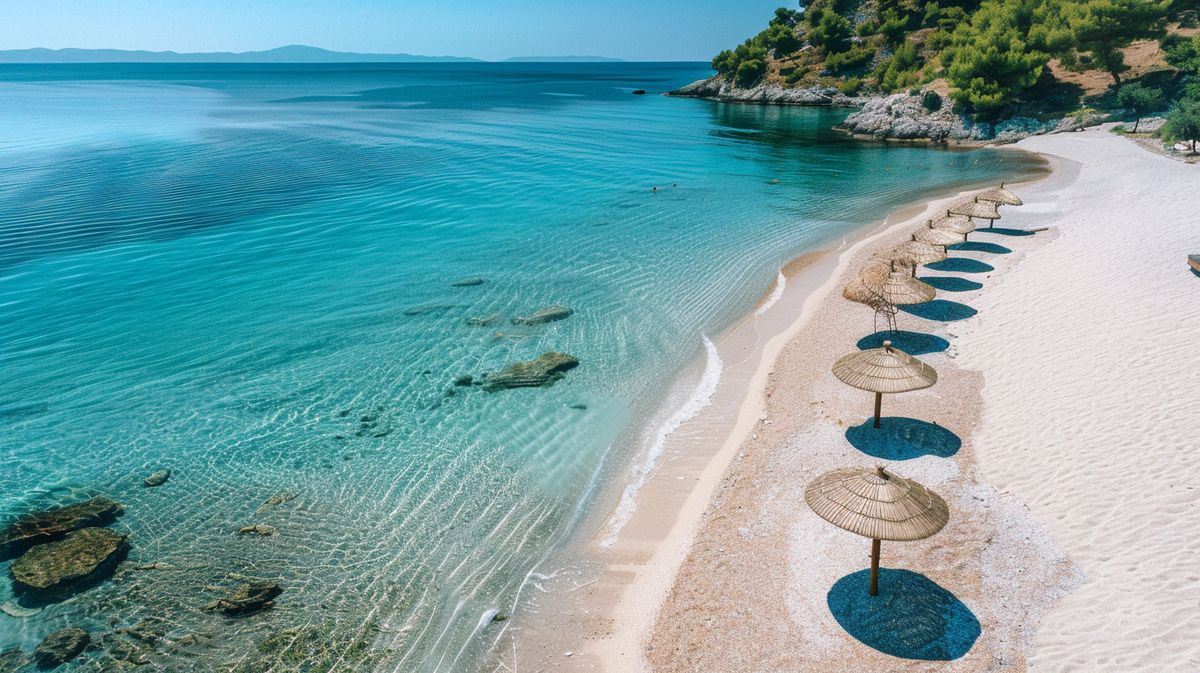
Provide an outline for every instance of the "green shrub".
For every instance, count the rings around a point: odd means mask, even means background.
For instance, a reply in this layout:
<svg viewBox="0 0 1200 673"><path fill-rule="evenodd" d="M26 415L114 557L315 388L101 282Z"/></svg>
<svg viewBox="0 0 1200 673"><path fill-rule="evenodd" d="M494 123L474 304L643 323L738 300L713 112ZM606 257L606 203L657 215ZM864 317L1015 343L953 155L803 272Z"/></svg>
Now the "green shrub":
<svg viewBox="0 0 1200 673"><path fill-rule="evenodd" d="M935 91L926 91L922 96L921 104L928 112L936 112L942 109L943 104L943 100L940 94Z"/></svg>
<svg viewBox="0 0 1200 673"><path fill-rule="evenodd" d="M1163 105L1164 97L1160 90L1144 86L1140 83L1127 83L1120 88L1117 98L1120 105L1127 109L1135 115L1135 124L1132 132L1136 133L1142 117Z"/></svg>
<svg viewBox="0 0 1200 673"><path fill-rule="evenodd" d="M765 71L765 63L759 59L748 59L740 63L736 72L735 81L739 86L746 87L756 84L762 77Z"/></svg>
<svg viewBox="0 0 1200 673"><path fill-rule="evenodd" d="M851 77L846 79L838 85L839 92L849 96L855 96L861 91L863 84L863 79L856 77Z"/></svg>
<svg viewBox="0 0 1200 673"><path fill-rule="evenodd" d="M1163 137L1169 141L1190 143L1191 149L1191 154L1196 154L1196 144L1200 137L1200 100L1184 99L1178 102L1168 115L1166 124L1163 129Z"/></svg>
<svg viewBox="0 0 1200 673"><path fill-rule="evenodd" d="M857 45L846 51L830 55L825 61L826 68L833 73L842 73L867 67L877 54L873 48L863 45Z"/></svg>
<svg viewBox="0 0 1200 673"><path fill-rule="evenodd" d="M911 43L905 43L896 49L892 56L876 69L875 76L877 85L885 91L897 91L913 85L919 82L920 76L919 71L921 64L920 56L915 45Z"/></svg>

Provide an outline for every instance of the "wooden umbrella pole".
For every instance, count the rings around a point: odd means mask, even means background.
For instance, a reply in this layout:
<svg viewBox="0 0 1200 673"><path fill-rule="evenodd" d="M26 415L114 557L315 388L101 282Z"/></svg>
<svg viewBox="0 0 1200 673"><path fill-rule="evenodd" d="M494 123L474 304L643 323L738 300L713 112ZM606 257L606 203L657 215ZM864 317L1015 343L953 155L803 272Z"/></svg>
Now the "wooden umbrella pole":
<svg viewBox="0 0 1200 673"><path fill-rule="evenodd" d="M869 591L869 596L876 596L878 593L878 582L881 542L879 539L872 539L871 565Z"/></svg>
<svg viewBox="0 0 1200 673"><path fill-rule="evenodd" d="M876 391L875 395L874 414L874 428L881 428L881 419L880 421L881 409L882 393Z"/></svg>

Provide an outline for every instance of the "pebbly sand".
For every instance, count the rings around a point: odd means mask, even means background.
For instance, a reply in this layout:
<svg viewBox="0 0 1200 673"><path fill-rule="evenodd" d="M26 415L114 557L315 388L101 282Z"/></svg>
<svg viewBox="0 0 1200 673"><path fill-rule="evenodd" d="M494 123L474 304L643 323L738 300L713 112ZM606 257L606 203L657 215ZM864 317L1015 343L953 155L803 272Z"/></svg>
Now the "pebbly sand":
<svg viewBox="0 0 1200 673"><path fill-rule="evenodd" d="M871 395L842 385L830 373L831 363L873 332L872 310L841 298L841 289L870 255L907 239L909 231L959 195L893 215L881 231L834 251L803 258L787 270L788 284L716 345L724 368L709 405L673 432L635 499L637 507L618 531L602 528L583 562L544 582L550 603L516 638L497 670L696 671L1192 671L1200 668L1200 547L1191 536L1200 524L1195 433L1200 407L1188 397L1200 380L1200 280L1186 268L1185 255L1200 249L1200 232L1192 214L1200 179L1195 167L1161 158L1103 130L1022 140L1019 147L1051 157L1052 175L1014 188L1027 205L1004 208L997 231L979 230L946 270L922 269L921 278L941 277L938 302L898 315L899 329L929 336L905 345L940 372L938 385L923 391L884 397L883 414L898 442L881 446L856 429L870 417ZM805 484L834 467L878 465L926 484L948 500L952 520L942 532L926 541L883 544L883 587L908 587L915 593L892 604L910 610L903 633L892 622L860 627L854 638L830 614L869 563L869 541L831 526L814 515L802 501ZM933 649L916 646L947 632Z"/></svg>

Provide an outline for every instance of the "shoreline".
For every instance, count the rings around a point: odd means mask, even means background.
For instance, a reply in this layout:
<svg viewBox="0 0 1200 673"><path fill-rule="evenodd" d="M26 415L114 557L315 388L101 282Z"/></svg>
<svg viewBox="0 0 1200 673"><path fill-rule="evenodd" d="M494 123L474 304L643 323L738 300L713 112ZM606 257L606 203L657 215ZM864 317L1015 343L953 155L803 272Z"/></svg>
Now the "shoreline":
<svg viewBox="0 0 1200 673"><path fill-rule="evenodd" d="M871 221L845 234L840 246L825 245L792 259L779 270L787 286L779 293L777 280L747 312L713 339L724 367L709 404L674 430L637 497L638 508L613 542L604 538L618 497L601 498L587 517L597 519L569 555L574 557L562 575L546 582L546 606L525 625L518 639L523 651L507 654L524 667L534 662L534 670L564 666L572 670L645 670L645 660L630 662L653 630L658 606L662 604L698 533L708 506L743 441L756 434L775 359L811 319L817 305L839 291L853 258L877 241L914 226L952 201L988 185L980 183L961 188L952 195L920 199L896 207L882 220ZM638 435L652 431L676 405L666 404L642 423ZM694 372L704 365L703 358L685 368L673 388L690 387ZM1043 174L1018 178L1037 181L1051 174L1048 166ZM619 493L625 483L609 486ZM621 600L626 595L636 596L636 600Z"/></svg>

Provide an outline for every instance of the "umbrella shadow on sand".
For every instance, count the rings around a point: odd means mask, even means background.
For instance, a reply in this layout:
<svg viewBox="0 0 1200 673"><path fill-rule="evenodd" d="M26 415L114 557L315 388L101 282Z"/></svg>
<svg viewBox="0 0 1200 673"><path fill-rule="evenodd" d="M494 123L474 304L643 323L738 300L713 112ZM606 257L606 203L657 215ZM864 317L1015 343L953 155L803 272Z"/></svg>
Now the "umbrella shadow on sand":
<svg viewBox="0 0 1200 673"><path fill-rule="evenodd" d="M961 292L977 290L983 287L982 283L955 276L924 276L919 279L938 290L953 292Z"/></svg>
<svg viewBox="0 0 1200 673"><path fill-rule="evenodd" d="M967 241L965 242L949 246L948 245L947 250L968 252L978 252L996 254L1008 254L1013 251L1009 248L994 243L978 241Z"/></svg>
<svg viewBox="0 0 1200 673"><path fill-rule="evenodd" d="M964 257L951 257L942 261L926 265L928 269L937 271L965 273L987 273L995 270L994 267L981 261Z"/></svg>
<svg viewBox="0 0 1200 673"><path fill-rule="evenodd" d="M996 227L994 228L980 228L976 230L979 233L988 233L1007 236L1033 236L1036 232L1017 229Z"/></svg>
<svg viewBox="0 0 1200 673"><path fill-rule="evenodd" d="M978 311L965 304L948 300L937 299L926 303L899 307L903 311L912 315L932 321L947 322L967 319L975 315Z"/></svg>
<svg viewBox="0 0 1200 673"><path fill-rule="evenodd" d="M893 331L884 330L864 337L857 342L856 346L861 350L865 350L882 347L884 341L890 340L895 347L911 355L919 355L945 351L949 346L949 342L945 339L935 335L901 330Z"/></svg>
<svg viewBox="0 0 1200 673"><path fill-rule="evenodd" d="M845 433L847 441L858 450L867 455L887 461L907 460L927 455L942 457L954 456L962 446L962 441L956 434L937 424L905 417L885 417L880 419L880 428L875 428L872 421L868 420L862 424L848 428Z"/></svg>
<svg viewBox="0 0 1200 673"><path fill-rule="evenodd" d="M981 624L970 609L950 592L925 576L908 570L880 568L879 595L871 596L866 592L869 570L862 570L843 577L834 584L827 596L827 604L834 618L848 634L869 647L892 656L915 660L946 661L962 657L969 651L981 633Z"/></svg>

